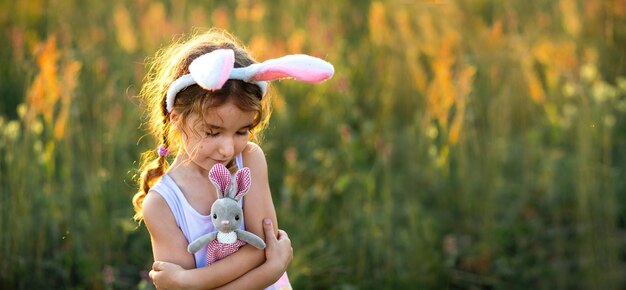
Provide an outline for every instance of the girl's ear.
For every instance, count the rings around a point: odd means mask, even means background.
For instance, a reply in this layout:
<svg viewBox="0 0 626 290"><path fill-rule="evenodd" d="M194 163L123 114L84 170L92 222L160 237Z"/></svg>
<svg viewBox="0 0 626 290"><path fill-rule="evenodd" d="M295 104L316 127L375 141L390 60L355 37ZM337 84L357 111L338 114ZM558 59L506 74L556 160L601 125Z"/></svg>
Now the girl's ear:
<svg viewBox="0 0 626 290"><path fill-rule="evenodd" d="M247 167L242 168L244 169L239 170L236 174L236 178L237 192L234 198L237 200L241 199L249 190L251 185L251 178L250 169Z"/></svg>
<svg viewBox="0 0 626 290"><path fill-rule="evenodd" d="M179 123L180 119L180 114L174 110L172 110L169 114L169 120L171 125L174 129L178 131L179 127L178 121Z"/></svg>
<svg viewBox="0 0 626 290"><path fill-rule="evenodd" d="M230 173L226 167L220 163L216 163L212 168L209 173L209 178L212 183L217 189L217 198L224 198L228 194L230 183Z"/></svg>

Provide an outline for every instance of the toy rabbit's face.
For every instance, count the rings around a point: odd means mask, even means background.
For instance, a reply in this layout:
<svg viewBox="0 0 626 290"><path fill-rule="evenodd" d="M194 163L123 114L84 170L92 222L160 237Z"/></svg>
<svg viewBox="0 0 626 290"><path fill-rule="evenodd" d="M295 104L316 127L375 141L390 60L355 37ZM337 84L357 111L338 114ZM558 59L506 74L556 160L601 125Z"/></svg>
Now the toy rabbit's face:
<svg viewBox="0 0 626 290"><path fill-rule="evenodd" d="M222 198L217 200L216 200L211 209L211 216L213 224L215 228L222 232L230 232L236 230L240 226L243 219L243 214L238 202L233 199L229 198Z"/></svg>

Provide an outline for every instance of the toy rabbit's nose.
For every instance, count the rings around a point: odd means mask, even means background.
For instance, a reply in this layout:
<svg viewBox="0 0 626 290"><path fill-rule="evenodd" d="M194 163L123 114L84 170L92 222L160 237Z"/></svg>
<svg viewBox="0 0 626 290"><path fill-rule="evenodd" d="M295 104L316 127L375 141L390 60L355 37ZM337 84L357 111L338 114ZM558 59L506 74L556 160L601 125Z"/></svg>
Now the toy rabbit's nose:
<svg viewBox="0 0 626 290"><path fill-rule="evenodd" d="M228 226L229 225L229 221L227 220L225 220L221 222L223 226Z"/></svg>

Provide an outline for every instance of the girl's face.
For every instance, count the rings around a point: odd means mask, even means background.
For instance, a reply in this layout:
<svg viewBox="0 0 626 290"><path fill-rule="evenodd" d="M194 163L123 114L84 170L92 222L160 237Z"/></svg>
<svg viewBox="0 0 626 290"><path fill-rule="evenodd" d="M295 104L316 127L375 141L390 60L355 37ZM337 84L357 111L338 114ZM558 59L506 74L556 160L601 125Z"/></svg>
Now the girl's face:
<svg viewBox="0 0 626 290"><path fill-rule="evenodd" d="M211 109L205 113L204 120L199 120L202 116L195 114L186 119L185 129L187 134L181 134L182 138L182 146L180 154L185 154L190 164L197 166L200 170L208 172L216 163L221 163L225 165L243 151L246 146L255 115L254 111L242 111L230 101L220 106Z"/></svg>

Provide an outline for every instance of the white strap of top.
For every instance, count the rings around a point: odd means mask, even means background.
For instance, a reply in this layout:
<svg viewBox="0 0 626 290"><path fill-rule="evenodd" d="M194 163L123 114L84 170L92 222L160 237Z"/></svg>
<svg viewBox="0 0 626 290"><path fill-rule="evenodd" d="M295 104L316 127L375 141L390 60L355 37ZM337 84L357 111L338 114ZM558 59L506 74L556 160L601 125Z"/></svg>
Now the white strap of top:
<svg viewBox="0 0 626 290"><path fill-rule="evenodd" d="M237 155L235 161L238 168L238 169L242 169L243 168L243 164L242 153L241 153Z"/></svg>

